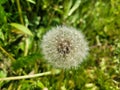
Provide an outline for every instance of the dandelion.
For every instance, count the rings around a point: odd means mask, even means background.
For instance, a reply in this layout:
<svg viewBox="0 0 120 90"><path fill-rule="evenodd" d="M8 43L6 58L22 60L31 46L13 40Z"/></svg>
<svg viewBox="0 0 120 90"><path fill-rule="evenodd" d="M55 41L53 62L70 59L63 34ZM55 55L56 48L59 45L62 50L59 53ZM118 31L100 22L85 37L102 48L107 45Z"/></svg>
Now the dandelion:
<svg viewBox="0 0 120 90"><path fill-rule="evenodd" d="M84 35L79 31L72 27L62 26L59 26L55 27L48 31L43 37L41 44L42 52L44 56L44 57L49 63L55 67L60 68L67 69L74 68L78 67L85 58L87 56L89 48L88 49L88 44L84 37Z"/></svg>

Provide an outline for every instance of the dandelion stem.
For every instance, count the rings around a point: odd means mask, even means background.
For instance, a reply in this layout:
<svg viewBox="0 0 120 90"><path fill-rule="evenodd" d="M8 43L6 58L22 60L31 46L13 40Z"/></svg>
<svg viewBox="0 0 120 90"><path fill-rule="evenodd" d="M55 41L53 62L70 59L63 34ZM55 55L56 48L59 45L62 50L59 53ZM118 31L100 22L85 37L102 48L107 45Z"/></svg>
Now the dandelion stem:
<svg viewBox="0 0 120 90"><path fill-rule="evenodd" d="M0 81L12 80L16 80L25 79L38 77L42 76L46 76L49 75L54 74L54 72L53 71L49 71L47 72L41 73L30 75L18 76L12 77L0 78ZM58 73L58 69L55 73L55 74L61 73L59 71Z"/></svg>

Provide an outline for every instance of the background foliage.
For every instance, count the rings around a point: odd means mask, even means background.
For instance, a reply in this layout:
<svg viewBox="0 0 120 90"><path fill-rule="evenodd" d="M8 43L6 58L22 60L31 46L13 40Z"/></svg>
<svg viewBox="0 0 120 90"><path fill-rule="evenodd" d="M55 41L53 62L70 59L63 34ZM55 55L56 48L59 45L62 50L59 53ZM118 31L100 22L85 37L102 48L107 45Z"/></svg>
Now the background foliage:
<svg viewBox="0 0 120 90"><path fill-rule="evenodd" d="M0 77L6 77L20 75L24 75L44 72L49 71L53 69L49 64L47 64L40 53L40 42L44 33L52 27L59 25L66 25L75 27L79 29L86 35L86 39L88 40L90 48L90 54L85 62L76 70L72 70L61 72L57 75L52 75L36 78L24 80L8 81L0 81L0 90L48 90L105 90L120 90L120 0L0 0Z"/></svg>

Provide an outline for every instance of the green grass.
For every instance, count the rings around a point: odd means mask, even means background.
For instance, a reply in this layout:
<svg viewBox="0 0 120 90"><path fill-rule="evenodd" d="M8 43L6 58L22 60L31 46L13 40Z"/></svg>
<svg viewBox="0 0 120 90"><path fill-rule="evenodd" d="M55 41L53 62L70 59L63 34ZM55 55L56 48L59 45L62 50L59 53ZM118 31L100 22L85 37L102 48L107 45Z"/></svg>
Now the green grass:
<svg viewBox="0 0 120 90"><path fill-rule="evenodd" d="M59 73L55 72L52 74L40 77L26 79L18 80L12 80L0 81L0 90L43 90L45 87L49 90L120 90L120 0L0 0L0 78L6 77L27 75L31 74L42 73L49 71L53 72L55 68L54 68L48 64L41 54L41 50L40 45L42 37L50 28L59 25L65 25L72 26L81 30L85 34L86 38L89 43L90 50L86 61L81 64L79 68L75 70L69 70L65 71L61 69ZM12 25L10 23L17 23L17 27L16 24Z"/></svg>

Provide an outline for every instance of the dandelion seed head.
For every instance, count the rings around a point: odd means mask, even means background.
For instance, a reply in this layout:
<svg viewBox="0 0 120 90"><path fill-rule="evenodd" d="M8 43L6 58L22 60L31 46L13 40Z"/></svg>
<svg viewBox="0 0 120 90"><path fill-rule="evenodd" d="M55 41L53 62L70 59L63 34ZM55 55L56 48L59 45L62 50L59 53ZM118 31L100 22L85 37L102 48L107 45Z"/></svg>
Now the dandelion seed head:
<svg viewBox="0 0 120 90"><path fill-rule="evenodd" d="M84 35L79 31L72 27L62 26L59 26L55 27L48 31L43 37L42 43L41 44L42 52L44 56L44 57L49 63L55 67L60 68L66 69L75 68L84 60L88 53L89 47L88 49L88 44L84 37Z"/></svg>

